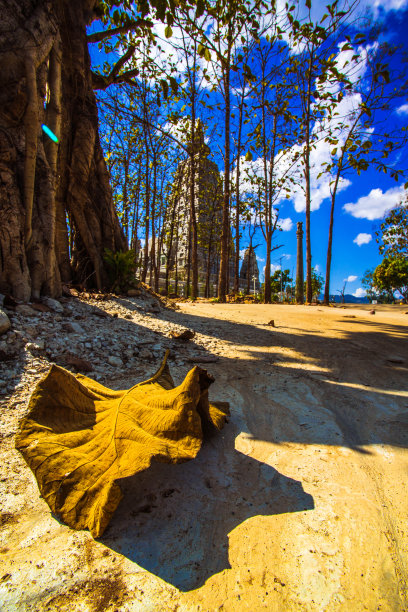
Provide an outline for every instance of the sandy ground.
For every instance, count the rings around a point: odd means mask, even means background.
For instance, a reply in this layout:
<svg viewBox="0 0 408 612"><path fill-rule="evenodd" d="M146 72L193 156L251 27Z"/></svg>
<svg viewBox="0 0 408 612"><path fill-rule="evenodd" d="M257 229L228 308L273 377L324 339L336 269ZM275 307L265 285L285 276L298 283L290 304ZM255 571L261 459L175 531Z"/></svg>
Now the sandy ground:
<svg viewBox="0 0 408 612"><path fill-rule="evenodd" d="M196 460L179 466L156 465L151 471L122 483L126 495L105 535L97 542L86 532L75 532L58 522L38 494L33 476L14 449L12 435L3 441L5 480L17 483L9 488L9 515L0 534L0 598L3 610L114 611L212 611L363 610L408 611L408 320L407 307L376 307L376 314L369 314L370 306L341 308L184 303L179 312L169 312L145 324L159 328L170 321L198 331L189 351L200 343L208 355L219 355L219 361L205 366L216 378L209 397L230 402L232 418L224 430L205 443ZM176 362L175 377L178 383L190 365ZM133 380L116 380L116 387L135 384Z"/></svg>

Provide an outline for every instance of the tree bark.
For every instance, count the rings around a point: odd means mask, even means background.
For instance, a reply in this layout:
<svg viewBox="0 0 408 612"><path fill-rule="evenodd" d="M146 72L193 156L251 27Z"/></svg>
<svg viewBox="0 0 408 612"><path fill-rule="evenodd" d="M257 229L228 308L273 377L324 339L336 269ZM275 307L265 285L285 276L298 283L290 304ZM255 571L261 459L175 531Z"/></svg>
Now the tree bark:
<svg viewBox="0 0 408 612"><path fill-rule="evenodd" d="M310 142L311 136L310 132L311 112L312 80L312 70L314 57L312 52L310 58L307 76L308 79L306 105L306 115L305 119L306 129L306 143L304 156L305 170L304 168L305 180L306 203L305 216L305 232L306 254L306 303L312 303L312 279L311 262L312 258L311 247L311 233L310 224L311 202L310 173Z"/></svg>
<svg viewBox="0 0 408 612"><path fill-rule="evenodd" d="M0 60L2 67L0 74L0 291L10 293L22 301L45 294L57 297L61 292L61 279L83 281L87 275L91 284L102 290L107 278L103 258L104 247L113 250L126 249L126 244L115 214L109 180L98 135L98 112L92 85L90 62L86 39L86 26L92 18L93 0L80 2L35 0L0 0ZM67 212L72 220L75 237L75 269L69 261L66 216ZM52 142L40 129L43 122L57 135L59 143Z"/></svg>
<svg viewBox="0 0 408 612"><path fill-rule="evenodd" d="M230 199L230 63L231 49L229 44L226 63L224 70L224 84L225 106L225 143L224 166L224 186L223 209L222 223L221 246L221 256L218 287L218 297L221 302L226 302L227 282L228 256L228 249L230 233L229 217Z"/></svg>

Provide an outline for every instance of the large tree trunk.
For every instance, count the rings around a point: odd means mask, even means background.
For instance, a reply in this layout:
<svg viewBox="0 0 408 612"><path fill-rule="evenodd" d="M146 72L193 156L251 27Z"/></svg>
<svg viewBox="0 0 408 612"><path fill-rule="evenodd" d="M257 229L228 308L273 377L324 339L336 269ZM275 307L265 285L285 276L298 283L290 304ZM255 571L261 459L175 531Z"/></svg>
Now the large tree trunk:
<svg viewBox="0 0 408 612"><path fill-rule="evenodd" d="M85 27L92 18L93 1L0 0L1 19L0 26L0 289L24 300L44 294L58 296L61 291L61 279L68 281L72 276L81 282L89 276L89 283L100 289L107 283L102 251L107 247L112 250L126 249L126 243L114 210L108 174L99 139L97 106L93 90ZM73 270L69 260L66 217L67 211L72 221L77 239L74 245L76 266ZM60 140L57 144L41 131L41 124L47 124Z"/></svg>

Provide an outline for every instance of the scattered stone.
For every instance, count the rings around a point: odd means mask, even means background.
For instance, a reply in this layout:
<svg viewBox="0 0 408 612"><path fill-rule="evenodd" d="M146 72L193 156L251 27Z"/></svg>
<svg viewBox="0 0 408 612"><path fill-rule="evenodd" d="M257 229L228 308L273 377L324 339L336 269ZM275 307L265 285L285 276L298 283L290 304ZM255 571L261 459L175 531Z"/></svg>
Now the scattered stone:
<svg viewBox="0 0 408 612"><path fill-rule="evenodd" d="M187 361L193 363L214 363L219 361L219 357L214 355L204 355L202 356L196 356L187 358Z"/></svg>
<svg viewBox="0 0 408 612"><path fill-rule="evenodd" d="M354 315L344 315L344 318L356 318L356 316Z"/></svg>
<svg viewBox="0 0 408 612"><path fill-rule="evenodd" d="M44 297L42 301L45 305L49 307L52 311L60 313L64 313L64 309L62 305L59 301L49 297Z"/></svg>
<svg viewBox="0 0 408 612"><path fill-rule="evenodd" d="M51 312L52 310L50 307L45 304L41 303L32 303L31 306L34 310L41 312Z"/></svg>
<svg viewBox="0 0 408 612"><path fill-rule="evenodd" d="M115 367L119 367L123 366L123 362L119 357L115 356L109 356L108 358L108 362L111 366Z"/></svg>
<svg viewBox="0 0 408 612"><path fill-rule="evenodd" d="M15 306L15 311L19 314L24 315L22 316L34 317L38 316L38 312L36 311L30 306L26 304L19 304Z"/></svg>
<svg viewBox="0 0 408 612"><path fill-rule="evenodd" d="M26 345L26 349L32 354L37 352L38 351L43 351L45 347L45 342L40 340L35 343L27 343Z"/></svg>
<svg viewBox="0 0 408 612"><path fill-rule="evenodd" d="M18 304L18 302L10 295L5 295L4 298L3 303L4 307L11 308L15 308Z"/></svg>
<svg viewBox="0 0 408 612"><path fill-rule="evenodd" d="M63 295L67 296L68 297L78 297L79 293L77 290L66 285L63 285L62 288Z"/></svg>
<svg viewBox="0 0 408 612"><path fill-rule="evenodd" d="M62 324L62 329L67 332L70 333L83 334L85 333L83 328L77 322L73 321L71 322L66 322Z"/></svg>
<svg viewBox="0 0 408 612"><path fill-rule="evenodd" d="M130 320L134 319L133 318L132 314L128 313L127 313L124 318Z"/></svg>
<svg viewBox="0 0 408 612"><path fill-rule="evenodd" d="M95 316L97 316L101 318L110 318L110 316L107 312L100 310L95 310L91 313Z"/></svg>
<svg viewBox="0 0 408 612"><path fill-rule="evenodd" d="M275 327L275 323L274 320L270 320L267 324L268 326Z"/></svg>
<svg viewBox="0 0 408 612"><path fill-rule="evenodd" d="M195 337L195 331L187 329L184 330L180 332L176 331L171 331L170 334L171 337L178 340L187 341Z"/></svg>
<svg viewBox="0 0 408 612"><path fill-rule="evenodd" d="M151 347L152 352L153 351L164 351L164 349L163 345L159 344L156 344Z"/></svg>
<svg viewBox="0 0 408 612"><path fill-rule="evenodd" d="M6 313L0 308L0 335L4 334L10 327L10 321Z"/></svg>
<svg viewBox="0 0 408 612"><path fill-rule="evenodd" d="M94 370L93 365L88 361L77 357L73 355L65 355L63 359L65 363L80 371L86 372L90 372Z"/></svg>
<svg viewBox="0 0 408 612"><path fill-rule="evenodd" d="M377 312L374 310L370 310L369 313L371 315L373 315Z"/></svg>

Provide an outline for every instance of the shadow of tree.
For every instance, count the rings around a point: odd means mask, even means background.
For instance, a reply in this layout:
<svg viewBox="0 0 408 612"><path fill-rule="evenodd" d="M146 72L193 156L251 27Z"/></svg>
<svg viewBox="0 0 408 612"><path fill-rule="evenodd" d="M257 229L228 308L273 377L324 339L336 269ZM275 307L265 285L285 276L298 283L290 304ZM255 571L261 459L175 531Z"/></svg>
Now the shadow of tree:
<svg viewBox="0 0 408 612"><path fill-rule="evenodd" d="M243 522L259 515L270 515L314 509L313 497L304 491L301 483L283 475L269 465L255 460L234 449L235 427L231 422L221 434L217 434L205 442L197 458L193 461L180 465L153 464L149 470L131 478L120 481L124 494L124 498L114 516L101 542L182 591L187 591L201 586L209 577L230 567L228 556L228 534Z"/></svg>

